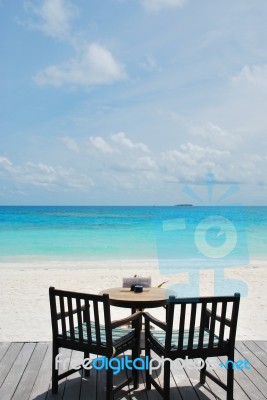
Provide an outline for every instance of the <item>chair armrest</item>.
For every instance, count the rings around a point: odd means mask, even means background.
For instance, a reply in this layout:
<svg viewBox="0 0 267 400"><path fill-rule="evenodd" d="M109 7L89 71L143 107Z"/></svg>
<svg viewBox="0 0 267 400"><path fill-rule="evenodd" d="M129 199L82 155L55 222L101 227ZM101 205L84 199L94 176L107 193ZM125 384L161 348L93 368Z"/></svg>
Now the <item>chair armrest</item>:
<svg viewBox="0 0 267 400"><path fill-rule="evenodd" d="M163 322L152 316L150 313L145 312L143 313L146 323L150 322L154 324L163 330L166 331L167 327L167 323L165 322Z"/></svg>
<svg viewBox="0 0 267 400"><path fill-rule="evenodd" d="M217 320L219 322L224 322L225 326L226 325L230 327L231 326L231 322L230 319L226 318L223 320L225 321L223 321L221 317L217 315L215 315L215 320ZM206 317L210 318L212 315L211 310L207 309L206 312Z"/></svg>
<svg viewBox="0 0 267 400"><path fill-rule="evenodd" d="M130 322L137 321L135 320L141 319L143 313L139 311L133 314L128 317L118 320L111 322L111 327L112 329L126 324Z"/></svg>

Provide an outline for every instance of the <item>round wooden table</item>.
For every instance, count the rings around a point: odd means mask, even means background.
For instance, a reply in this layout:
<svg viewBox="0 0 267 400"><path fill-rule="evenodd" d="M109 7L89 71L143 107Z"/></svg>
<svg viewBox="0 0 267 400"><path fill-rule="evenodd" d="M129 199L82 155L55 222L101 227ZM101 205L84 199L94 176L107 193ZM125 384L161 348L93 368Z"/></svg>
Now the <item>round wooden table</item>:
<svg viewBox="0 0 267 400"><path fill-rule="evenodd" d="M166 289L154 287L150 288L144 288L142 293L136 293L128 288L116 287L118 288L111 288L103 290L98 294L102 295L105 294L109 294L110 304L114 306L126 308L130 308L134 314L137 311L141 311L147 308L153 308L165 306L169 297L176 294L173 291ZM140 335L140 346L141 350L145 350L145 339L144 330L141 330Z"/></svg>
<svg viewBox="0 0 267 400"><path fill-rule="evenodd" d="M153 308L160 307L166 305L167 299L172 295L176 294L172 291L167 289L154 287L150 288L144 288L142 293L136 293L128 288L116 287L118 288L111 288L103 290L98 294L103 295L104 293L109 294L110 304L114 306L126 308L130 308L133 310L141 310L147 308Z"/></svg>

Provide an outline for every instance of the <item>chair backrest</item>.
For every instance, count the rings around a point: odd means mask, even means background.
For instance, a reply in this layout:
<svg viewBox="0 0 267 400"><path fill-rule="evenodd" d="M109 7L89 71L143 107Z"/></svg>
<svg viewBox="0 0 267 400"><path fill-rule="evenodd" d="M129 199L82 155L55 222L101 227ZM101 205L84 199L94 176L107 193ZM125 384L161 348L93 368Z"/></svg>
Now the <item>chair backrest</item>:
<svg viewBox="0 0 267 400"><path fill-rule="evenodd" d="M85 343L94 347L107 346L112 346L112 336L110 310L109 298L108 294L101 295L87 294L60 290L50 287L49 291L51 314L53 337L55 339L59 338L64 341L69 341L81 343ZM100 329L100 321L105 328Z"/></svg>
<svg viewBox="0 0 267 400"><path fill-rule="evenodd" d="M183 298L177 299L171 296L167 306L167 320L168 326L165 339L165 348L170 350L173 343L173 330L175 325L174 320L178 316L178 329L177 342L174 347L179 351L185 350L188 351L208 349L210 350L215 349L219 350L225 348L226 344L229 349L234 347L240 298L240 294L237 293L233 296L208 297L194 298Z"/></svg>

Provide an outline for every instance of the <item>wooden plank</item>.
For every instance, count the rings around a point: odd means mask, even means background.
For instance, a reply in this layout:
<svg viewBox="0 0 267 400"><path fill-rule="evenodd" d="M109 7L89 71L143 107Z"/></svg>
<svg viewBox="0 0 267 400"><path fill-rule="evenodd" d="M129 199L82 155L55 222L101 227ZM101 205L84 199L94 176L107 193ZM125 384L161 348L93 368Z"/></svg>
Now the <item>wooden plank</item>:
<svg viewBox="0 0 267 400"><path fill-rule="evenodd" d="M96 398L96 394L97 386L96 388L97 382L97 372L95 368L90 369L90 376L86 377L82 377L81 383L80 400L86 400L90 399L88 394L90 394L90 398L91 400L95 400ZM90 357L91 360L97 357L96 356L96 355L91 354Z"/></svg>
<svg viewBox="0 0 267 400"><path fill-rule="evenodd" d="M251 369L247 371L245 370L239 371L235 373L235 380L242 388L248 395L251 400L263 400L266 398L263 394L259 389L257 384L258 376L259 376L257 372L251 368ZM235 360L238 360L243 358L241 354L237 351L236 350L235 356Z"/></svg>
<svg viewBox="0 0 267 400"><path fill-rule="evenodd" d="M97 382L96 399L99 400L105 399L106 393L106 371L107 370L103 369L97 371ZM128 385L127 386L117 393L115 394L114 399L119 400L129 400L130 398L130 394L129 396L130 389ZM115 387L127 378L126 372L125 370L116 375L113 375L113 387ZM117 357L119 358L123 357L121 355Z"/></svg>
<svg viewBox="0 0 267 400"><path fill-rule="evenodd" d="M20 381L12 398L12 400L28 400L36 379L43 360L48 347L48 343L37 343L36 347L35 347L31 357L24 372Z"/></svg>
<svg viewBox="0 0 267 400"><path fill-rule="evenodd" d="M148 399L145 387L145 381L144 372L146 371L139 371L139 386L137 389L133 390L133 383L130 383L129 387L130 391L129 396L128 394L128 399L135 400L146 400ZM124 379L128 378L131 376L131 372L126 369L125 372L125 377ZM123 354L126 356L131 357L131 352L132 351L128 350ZM139 356L143 359L145 358L141 356Z"/></svg>
<svg viewBox="0 0 267 400"><path fill-rule="evenodd" d="M219 369L219 367L215 368L209 367L210 364L212 366L216 364L218 365L221 361L219 359L215 357L211 357L206 360L207 364L207 371L208 371L223 382L226 383L226 375L225 371L221 372L221 378L218 373ZM207 376L206 381L206 385L208 385L211 391L214 395L217 398L222 399L226 398L226 394L225 390L218 385L210 379ZM222 374L225 373L225 376Z"/></svg>
<svg viewBox="0 0 267 400"><path fill-rule="evenodd" d="M266 387L267 387L266 377L266 372L267 368L257 357L246 348L243 343L239 342L236 347L238 348L236 358L236 360L244 358L248 360L251 364L250 366L250 370L243 369L244 373L247 377L256 387L250 390L255 390L255 388L267 399ZM242 352L239 352L239 348L240 350Z"/></svg>
<svg viewBox="0 0 267 400"><path fill-rule="evenodd" d="M128 379L128 376L131 376L131 371L127 371L126 368L123 370L119 372L121 373L114 375L113 376L113 380L114 388L125 380ZM124 388L115 394L114 399L119 400L128 400L131 398L130 394L132 387L131 389L129 385L126 385ZM128 353L124 353L118 357L120 360L127 355L131 360L131 351L126 352Z"/></svg>
<svg viewBox="0 0 267 400"><path fill-rule="evenodd" d="M65 390L63 396L63 400L70 400L79 399L80 394L81 380L81 371L78 371L74 373L67 377L66 381ZM72 351L71 355L70 364L70 369L71 369L78 366L82 363L84 356L83 358L83 353L79 351Z"/></svg>
<svg viewBox="0 0 267 400"><path fill-rule="evenodd" d="M206 384L201 386L200 381L200 371L195 368L190 368L190 370L186 370L187 375L198 396L200 400L205 400L209 399L214 400L216 399L215 395L212 392L210 385L206 382Z"/></svg>
<svg viewBox="0 0 267 400"><path fill-rule="evenodd" d="M177 386L173 371L171 368L170 375L170 400L182 399L181 394L178 387Z"/></svg>
<svg viewBox="0 0 267 400"><path fill-rule="evenodd" d="M65 378L60 381L59 380L58 393L56 394L52 394L52 383L50 380L49 389L47 395L46 400L49 400L62 399L62 398L64 394L66 379L67 378ZM67 371L69 368L71 354L71 350L70 350L63 348L61 349L60 350L60 354L62 354L62 360L63 362L66 358L67 360L66 365ZM60 364L59 370L59 374L66 372L65 368L64 370L62 364Z"/></svg>
<svg viewBox="0 0 267 400"><path fill-rule="evenodd" d="M240 386L240 382L241 384L245 379L247 380L246 376L239 370L235 372L234 377L234 399L237 400L249 400L250 398L245 392L243 389L243 386ZM227 376L226 371L225 369L218 366L213 372L222 382L226 384L227 380ZM227 360L227 357L219 357L216 362L219 365L221 362L225 364ZM217 395L218 390L215 388L220 388L221 392L227 393L217 385L214 383L215 386L213 390ZM238 378L238 381L235 379Z"/></svg>
<svg viewBox="0 0 267 400"><path fill-rule="evenodd" d="M0 362L1 360L2 359L9 348L11 344L10 342L0 342Z"/></svg>
<svg viewBox="0 0 267 400"><path fill-rule="evenodd" d="M267 353L267 341L255 341L255 342L257 345L258 346L266 353Z"/></svg>
<svg viewBox="0 0 267 400"><path fill-rule="evenodd" d="M148 397L149 400L162 400L162 396L159 393L153 386L151 383L151 390L147 391ZM160 371L153 370L152 373L153 380L154 378L158 384L158 385L162 387L162 380L158 378L161 374ZM157 354L153 351L151 351L151 356L153 359L157 359L159 358Z"/></svg>
<svg viewBox="0 0 267 400"><path fill-rule="evenodd" d="M243 344L259 359L266 367L267 365L267 353L260 348L254 341L244 341Z"/></svg>
<svg viewBox="0 0 267 400"><path fill-rule="evenodd" d="M193 387L189 378L184 368L183 368L176 363L172 363L172 371L174 379L176 384L179 389L180 394L182 398L183 399L198 400L198 396L196 392L194 387Z"/></svg>
<svg viewBox="0 0 267 400"><path fill-rule="evenodd" d="M266 383L267 375L267 366L263 363L260 360L253 352L249 350L247 346L242 342L238 342L236 346L236 350L240 353L241 357L241 359L243 358L249 361L250 362L252 367L257 371L259 375L258 374L259 381L263 381L263 385L265 385L265 389L264 392L266 392L266 388L267 382Z"/></svg>
<svg viewBox="0 0 267 400"><path fill-rule="evenodd" d="M121 399L126 399L131 400L132 398L133 386L132 381L131 383L124 387L121 391L114 395L116 400ZM125 370L120 372L118 375L114 375L113 382L115 387L122 382L132 376L132 371L129 371L126 367ZM126 357L127 356L130 360L132 355L132 354L131 350L126 350L126 351L118 357L121 359Z"/></svg>
<svg viewBox="0 0 267 400"><path fill-rule="evenodd" d="M132 400L148 400L148 396L145 385L145 375L144 371L138 371L140 372L139 379L139 388L135 390L132 392L131 393L129 398Z"/></svg>
<svg viewBox="0 0 267 400"><path fill-rule="evenodd" d="M171 400L173 399L182 400L182 398L176 383L173 373L172 374L173 371L171 369L170 378L170 398ZM163 384L164 384L163 380L164 374L164 367L159 368L161 369L155 370L156 375L157 373L158 381L159 385L163 388ZM156 353L152 352L151 353L152 357L157 360L160 360L160 358ZM155 393L157 393L157 397L162 398L158 392ZM154 400L154 396L152 396L153 398ZM155 388L154 391L156 390Z"/></svg>
<svg viewBox="0 0 267 400"><path fill-rule="evenodd" d="M6 352L2 359L0 363L0 387L1 387L16 359L23 346L23 343L12 343Z"/></svg>
<svg viewBox="0 0 267 400"><path fill-rule="evenodd" d="M97 371L97 382L96 395L96 399L99 400L105 399L106 393L106 369L102 369ZM122 371L117 375L113 375L113 387L120 383L127 378L126 372ZM129 399L129 386L126 386L126 387L116 394L115 397L116 400L121 399ZM121 356L117 357L121 359Z"/></svg>
<svg viewBox="0 0 267 400"><path fill-rule="evenodd" d="M51 376L52 354L52 344L48 342L48 347L44 358L41 367L38 372L38 375L36 379L31 393L29 397L29 400L34 400L36 399L41 400L45 400L46 398L49 387L49 385L51 381Z"/></svg>
<svg viewBox="0 0 267 400"><path fill-rule="evenodd" d="M106 393L106 371L102 369L103 370L97 370L97 382L96 399L98 400L105 399ZM102 356L97 356L100 357Z"/></svg>
<svg viewBox="0 0 267 400"><path fill-rule="evenodd" d="M25 343L22 348L14 362L5 380L0 389L0 399L11 399L15 391L23 373L30 359L35 347L36 347L36 343Z"/></svg>

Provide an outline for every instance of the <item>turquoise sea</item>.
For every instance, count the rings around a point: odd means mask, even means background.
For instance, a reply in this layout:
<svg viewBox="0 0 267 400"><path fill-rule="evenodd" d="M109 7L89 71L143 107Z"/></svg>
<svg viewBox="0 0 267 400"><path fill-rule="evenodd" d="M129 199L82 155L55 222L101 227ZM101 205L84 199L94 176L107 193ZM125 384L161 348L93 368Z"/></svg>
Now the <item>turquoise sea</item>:
<svg viewBox="0 0 267 400"><path fill-rule="evenodd" d="M188 257L199 259L203 258L201 252L203 240L213 248L217 246L218 250L224 245L228 235L230 240L238 241L238 247L229 251L241 253L241 258L248 255L250 259L267 259L267 207L192 207L186 206L174 207L143 206L136 207L76 206L22 206L18 207L0 206L0 262L7 262L44 259L55 260L83 260L152 259L160 257L167 258ZM195 246L197 238L196 229L202 238L202 245ZM179 236L168 236L171 232L178 232Z"/></svg>

